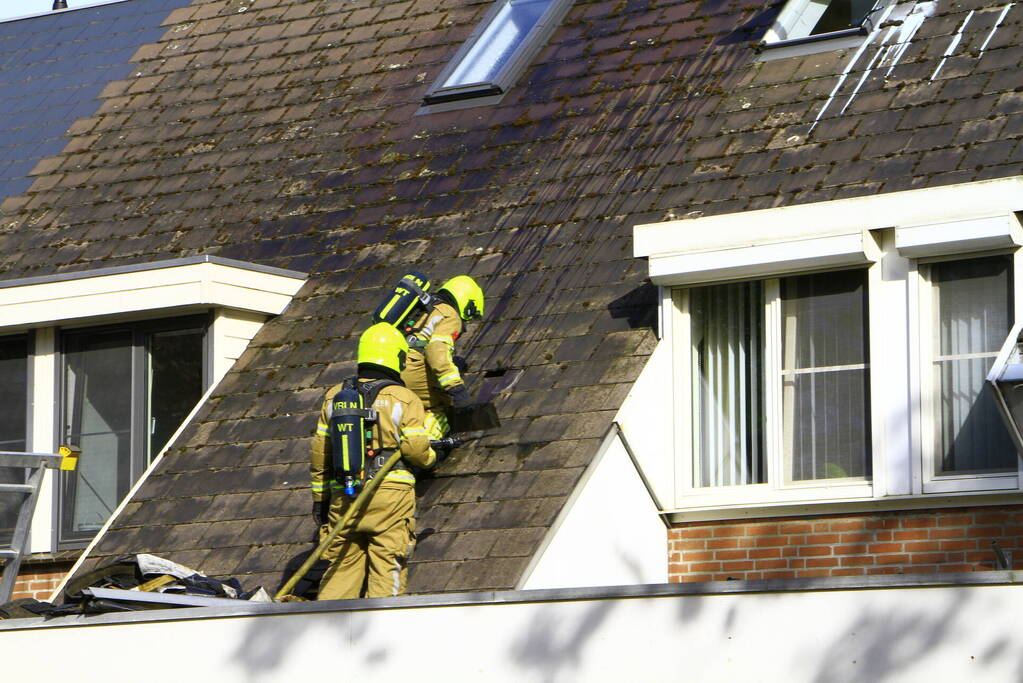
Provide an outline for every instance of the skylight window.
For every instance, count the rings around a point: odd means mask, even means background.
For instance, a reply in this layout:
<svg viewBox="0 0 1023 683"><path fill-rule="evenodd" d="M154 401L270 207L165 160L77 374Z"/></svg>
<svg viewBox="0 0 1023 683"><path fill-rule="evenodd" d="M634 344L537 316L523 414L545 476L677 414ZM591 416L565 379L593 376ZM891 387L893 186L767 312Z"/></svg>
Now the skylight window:
<svg viewBox="0 0 1023 683"><path fill-rule="evenodd" d="M533 58L570 6L572 0L498 0L481 23L440 75L434 86L424 99L427 104L431 104L503 94Z"/></svg>
<svg viewBox="0 0 1023 683"><path fill-rule="evenodd" d="M775 24L765 35L765 43L770 44L790 41L822 38L856 32L862 32L875 4L875 0L790 0L780 14Z"/></svg>

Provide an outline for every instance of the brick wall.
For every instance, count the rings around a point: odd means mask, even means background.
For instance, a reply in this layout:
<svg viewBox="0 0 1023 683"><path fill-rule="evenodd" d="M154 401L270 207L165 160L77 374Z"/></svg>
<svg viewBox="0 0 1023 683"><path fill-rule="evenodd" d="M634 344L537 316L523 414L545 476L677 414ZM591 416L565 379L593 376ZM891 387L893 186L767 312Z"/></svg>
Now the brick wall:
<svg viewBox="0 0 1023 683"><path fill-rule="evenodd" d="M12 600L22 598L34 598L38 600L46 601L52 592L71 568L73 563L69 562L53 562L51 563L23 565L16 580L11 598Z"/></svg>
<svg viewBox="0 0 1023 683"><path fill-rule="evenodd" d="M669 530L669 582L752 579L978 571L997 569L992 541L1011 554L1016 566L1023 566L1023 505L939 510L831 515L812 518L781 518L680 524Z"/></svg>

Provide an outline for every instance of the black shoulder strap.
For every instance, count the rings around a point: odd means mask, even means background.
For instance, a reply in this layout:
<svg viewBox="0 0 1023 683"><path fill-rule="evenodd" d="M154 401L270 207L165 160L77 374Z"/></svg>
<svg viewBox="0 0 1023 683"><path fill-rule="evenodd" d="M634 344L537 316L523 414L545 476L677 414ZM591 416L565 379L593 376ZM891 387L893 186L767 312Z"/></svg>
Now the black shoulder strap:
<svg viewBox="0 0 1023 683"><path fill-rule="evenodd" d="M371 406L382 389L388 386L395 385L400 385L400 383L389 379L378 379L367 382L362 382L358 383L358 390L363 395L365 405Z"/></svg>

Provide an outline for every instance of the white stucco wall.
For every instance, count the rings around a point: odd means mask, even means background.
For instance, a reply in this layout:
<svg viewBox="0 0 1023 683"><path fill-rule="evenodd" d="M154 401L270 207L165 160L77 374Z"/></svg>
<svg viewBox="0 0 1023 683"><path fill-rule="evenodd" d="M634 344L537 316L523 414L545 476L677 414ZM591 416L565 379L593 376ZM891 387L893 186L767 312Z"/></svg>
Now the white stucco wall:
<svg viewBox="0 0 1023 683"><path fill-rule="evenodd" d="M670 483L671 450L663 446L670 443L670 405L662 394L670 389L670 383L664 382L665 372L670 372L670 355L662 342L647 363L617 416L632 456L616 429L607 435L599 451L524 577L518 587L528 589L661 583L667 581L667 533L649 486L656 492L657 487ZM631 456L641 461L648 479L645 484Z"/></svg>
<svg viewBox="0 0 1023 683"><path fill-rule="evenodd" d="M417 683L467 681L522 683L560 681L814 682L818 683L964 681L975 683L1018 681L1023 673L1023 636L1019 633L1018 616L1023 610L1023 585L998 585L750 592L725 593L735 582L700 585L702 592L658 596L610 597L509 594L513 602L491 602L491 594L479 594L479 604L425 604L411 600L360 601L361 606L349 609L350 601L265 606L267 614L230 616L207 609L70 619L78 626L46 626L42 620L0 621L0 661L11 680L43 680L71 676L76 683L136 681L240 682L297 681L321 678L364 683L414 679Z"/></svg>

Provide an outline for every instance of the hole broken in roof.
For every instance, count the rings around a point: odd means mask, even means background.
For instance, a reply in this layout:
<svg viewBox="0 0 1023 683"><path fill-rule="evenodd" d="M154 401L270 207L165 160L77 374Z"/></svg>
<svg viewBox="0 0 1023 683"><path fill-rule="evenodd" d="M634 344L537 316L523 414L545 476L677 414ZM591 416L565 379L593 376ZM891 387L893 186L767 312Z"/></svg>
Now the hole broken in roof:
<svg viewBox="0 0 1023 683"><path fill-rule="evenodd" d="M482 383L477 396L477 401L481 403L491 402L495 396L509 391L519 379L522 373L522 369L517 369L511 370L502 368L484 372Z"/></svg>

